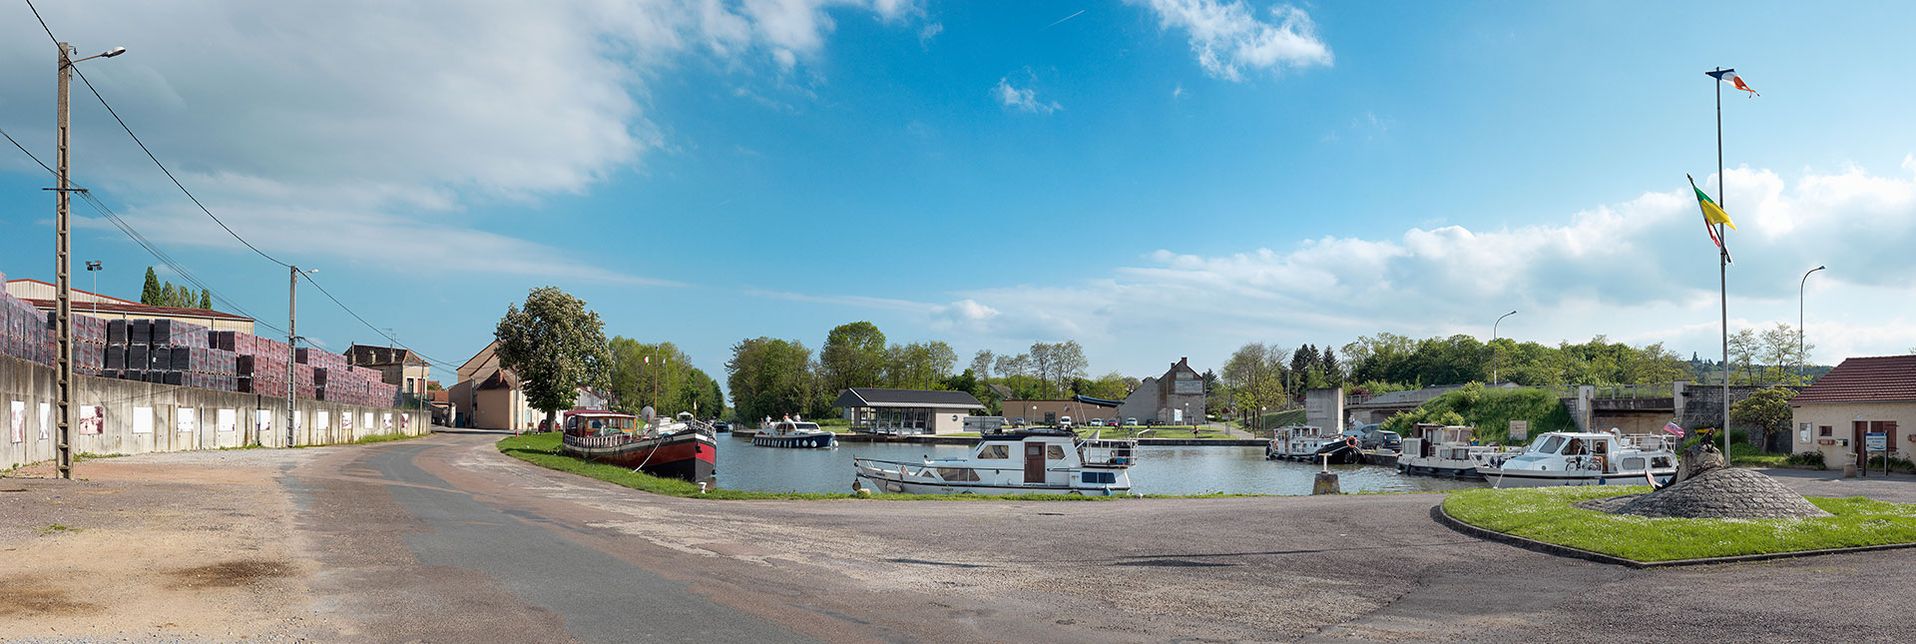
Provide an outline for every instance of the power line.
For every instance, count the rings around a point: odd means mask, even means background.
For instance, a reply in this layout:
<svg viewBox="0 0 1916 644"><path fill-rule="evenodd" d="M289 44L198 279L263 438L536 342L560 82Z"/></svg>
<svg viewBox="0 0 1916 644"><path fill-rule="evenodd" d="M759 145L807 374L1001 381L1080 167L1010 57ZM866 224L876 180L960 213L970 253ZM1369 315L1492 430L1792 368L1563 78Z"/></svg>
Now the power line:
<svg viewBox="0 0 1916 644"><path fill-rule="evenodd" d="M400 342L384 330L374 325L347 306L322 286L309 275L302 272L302 277L343 310L369 328L395 345L404 348L428 362L457 370L458 365L443 361L434 359Z"/></svg>

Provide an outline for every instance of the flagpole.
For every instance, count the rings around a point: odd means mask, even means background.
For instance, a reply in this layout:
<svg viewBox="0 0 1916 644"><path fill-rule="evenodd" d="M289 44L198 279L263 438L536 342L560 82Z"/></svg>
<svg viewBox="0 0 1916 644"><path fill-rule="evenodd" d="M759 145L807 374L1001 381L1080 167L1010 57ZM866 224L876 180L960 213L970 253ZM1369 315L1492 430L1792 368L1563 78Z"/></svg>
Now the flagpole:
<svg viewBox="0 0 1916 644"><path fill-rule="evenodd" d="M1721 313L1721 334L1723 358L1722 403L1722 427L1723 459L1726 467L1731 465L1730 440L1729 352L1727 326L1727 269L1728 257L1725 224L1717 225L1719 248L1720 305ZM1721 114L1721 97L1722 81L1720 77L1713 77L1716 93L1717 156L1719 164L1717 205L1727 211L1724 198L1724 181L1723 140ZM1720 73L1724 70L1719 66L1715 71Z"/></svg>

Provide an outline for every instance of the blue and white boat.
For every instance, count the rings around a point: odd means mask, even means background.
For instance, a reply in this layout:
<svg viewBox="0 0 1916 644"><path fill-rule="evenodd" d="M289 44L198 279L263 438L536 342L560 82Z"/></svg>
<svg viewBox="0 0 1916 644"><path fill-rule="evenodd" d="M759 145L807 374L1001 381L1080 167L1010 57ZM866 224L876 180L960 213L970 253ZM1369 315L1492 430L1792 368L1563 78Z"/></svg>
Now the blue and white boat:
<svg viewBox="0 0 1916 644"><path fill-rule="evenodd" d="M764 426L753 437L752 441L754 446L784 448L830 448L838 446L835 434L820 428L815 422L784 420Z"/></svg>

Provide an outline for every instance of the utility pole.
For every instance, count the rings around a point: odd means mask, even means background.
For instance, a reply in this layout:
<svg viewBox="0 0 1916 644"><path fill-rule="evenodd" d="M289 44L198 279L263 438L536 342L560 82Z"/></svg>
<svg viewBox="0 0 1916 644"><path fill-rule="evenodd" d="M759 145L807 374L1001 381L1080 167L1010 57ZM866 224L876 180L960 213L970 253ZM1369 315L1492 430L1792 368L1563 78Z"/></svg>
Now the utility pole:
<svg viewBox="0 0 1916 644"><path fill-rule="evenodd" d="M72 479L72 455L71 434L74 417L74 378L71 315L70 253L70 114L71 46L59 41L56 110L57 151L56 224L56 258L57 290L56 318L57 330L57 357L56 467L60 479Z"/></svg>
<svg viewBox="0 0 1916 644"><path fill-rule="evenodd" d="M293 447L295 440L294 419L297 413L295 400L296 348L298 337L296 333L296 293L300 270L297 266L290 266L289 291L289 313L288 340L289 350L287 362L286 391L286 447Z"/></svg>

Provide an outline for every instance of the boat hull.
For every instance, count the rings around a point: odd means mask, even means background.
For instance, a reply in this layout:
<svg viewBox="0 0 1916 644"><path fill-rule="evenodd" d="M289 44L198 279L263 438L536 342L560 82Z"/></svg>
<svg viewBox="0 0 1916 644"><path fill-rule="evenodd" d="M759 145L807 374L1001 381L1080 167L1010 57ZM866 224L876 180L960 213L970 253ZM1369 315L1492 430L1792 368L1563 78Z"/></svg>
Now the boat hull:
<svg viewBox="0 0 1916 644"><path fill-rule="evenodd" d="M993 495L1016 494L1071 494L1097 496L1109 496L1127 494L1131 488L1128 484L1093 487L1076 487L1059 485L1017 484L1002 485L975 483L945 483L889 477L861 472L855 475L860 487L880 492L911 494L970 494Z"/></svg>
<svg viewBox="0 0 1916 644"><path fill-rule="evenodd" d="M562 448L565 453L579 458L638 470L654 476L697 482L710 481L715 473L717 445L710 438L696 432L687 431L662 437L642 438L612 446L594 447L563 443Z"/></svg>
<svg viewBox="0 0 1916 644"><path fill-rule="evenodd" d="M1651 482L1642 471L1626 473L1602 474L1579 472L1519 470L1499 470L1492 468L1485 468L1480 471L1480 476L1498 488L1513 487L1544 487L1610 485L1647 485ZM1659 486L1666 485L1674 479L1675 470L1663 471L1652 471L1648 475L1655 478L1655 484Z"/></svg>
<svg viewBox="0 0 1916 644"><path fill-rule="evenodd" d="M785 436L760 434L753 437L752 442L754 446L781 448L827 448L836 446L835 436L828 434Z"/></svg>

